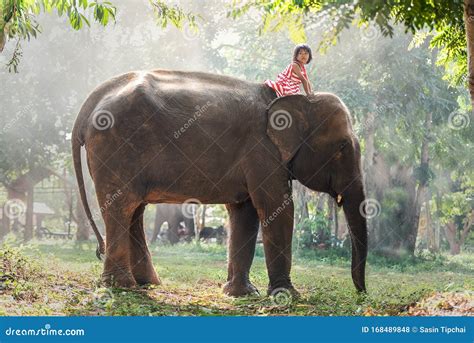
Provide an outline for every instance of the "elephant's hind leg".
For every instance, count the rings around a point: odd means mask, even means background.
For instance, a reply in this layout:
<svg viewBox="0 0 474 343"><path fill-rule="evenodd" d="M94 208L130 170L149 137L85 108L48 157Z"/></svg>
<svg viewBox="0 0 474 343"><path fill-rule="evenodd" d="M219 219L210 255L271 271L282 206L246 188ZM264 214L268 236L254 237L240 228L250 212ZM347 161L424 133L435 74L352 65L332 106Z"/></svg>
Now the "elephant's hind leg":
<svg viewBox="0 0 474 343"><path fill-rule="evenodd" d="M136 282L140 285L149 284L160 284L160 281L153 267L151 255L147 246L143 223L143 214L146 205L142 203L136 210L133 216L130 228L130 246L131 250L130 257L130 262L131 270Z"/></svg>
<svg viewBox="0 0 474 343"><path fill-rule="evenodd" d="M228 252L228 280L224 287L224 292L229 295L234 296L241 296L256 293L257 289L249 282L249 273L254 255L259 223L257 212L250 200L239 204L230 204L226 205L229 214L231 227L230 232Z"/></svg>
<svg viewBox="0 0 474 343"><path fill-rule="evenodd" d="M133 215L137 206L129 203L124 199L117 199L104 211L103 216L106 227L106 254L102 279L106 285L128 288L136 286L136 282L131 270L130 260L131 254L131 248L129 236L130 227ZM105 203L106 198L102 199L99 194L99 203Z"/></svg>

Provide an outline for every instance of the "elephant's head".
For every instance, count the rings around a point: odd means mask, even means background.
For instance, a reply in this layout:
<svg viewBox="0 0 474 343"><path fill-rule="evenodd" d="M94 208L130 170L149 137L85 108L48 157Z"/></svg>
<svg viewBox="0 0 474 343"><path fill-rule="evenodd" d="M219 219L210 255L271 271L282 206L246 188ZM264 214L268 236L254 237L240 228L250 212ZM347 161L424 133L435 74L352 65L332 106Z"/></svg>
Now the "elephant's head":
<svg viewBox="0 0 474 343"><path fill-rule="evenodd" d="M366 219L360 209L364 205L365 197L360 162L361 156L359 143L353 132L348 109L338 97L329 93L317 93L309 96L299 95L288 96L276 99L269 105L268 110L267 134L278 149L281 157L282 163L286 164L293 177L312 190L329 193L344 210L350 229L352 245L352 277L356 288L360 291L365 291L365 265L367 253L367 234Z"/></svg>

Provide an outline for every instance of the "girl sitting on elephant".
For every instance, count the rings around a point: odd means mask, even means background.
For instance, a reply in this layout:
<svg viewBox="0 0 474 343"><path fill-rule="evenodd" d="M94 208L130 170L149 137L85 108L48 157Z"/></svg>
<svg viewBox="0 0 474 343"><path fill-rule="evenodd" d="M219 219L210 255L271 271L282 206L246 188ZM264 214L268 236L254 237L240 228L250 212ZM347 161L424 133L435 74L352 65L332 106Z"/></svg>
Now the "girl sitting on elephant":
<svg viewBox="0 0 474 343"><path fill-rule="evenodd" d="M304 65L309 63L312 59L312 52L310 47L306 44L300 44L295 47L293 55L293 61L286 67L284 71L279 74L276 81L266 80L264 83L275 91L278 97L295 94L301 94L300 86L301 82L307 95L312 93L311 85L308 79L307 73Z"/></svg>

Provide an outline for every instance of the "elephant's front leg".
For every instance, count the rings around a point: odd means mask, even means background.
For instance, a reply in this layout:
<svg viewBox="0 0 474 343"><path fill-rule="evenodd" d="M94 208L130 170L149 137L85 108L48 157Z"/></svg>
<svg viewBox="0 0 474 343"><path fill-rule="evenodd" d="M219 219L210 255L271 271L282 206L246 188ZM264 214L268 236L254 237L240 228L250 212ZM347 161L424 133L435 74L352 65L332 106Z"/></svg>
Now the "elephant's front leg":
<svg viewBox="0 0 474 343"><path fill-rule="evenodd" d="M262 226L262 233L266 262L269 278L268 294L272 294L281 288L289 290L294 296L298 295L291 282L290 275L292 256L291 246L292 244L294 209L293 201L289 191L281 194L267 191L265 197L264 205L256 208L258 212Z"/></svg>
<svg viewBox="0 0 474 343"><path fill-rule="evenodd" d="M241 296L251 294L258 292L256 288L249 282L249 273L255 251L256 240L258 232L258 216L255 208L250 200L239 204L230 204L226 205L230 219L230 232L228 252L228 280L224 287L224 292L229 295L234 296Z"/></svg>

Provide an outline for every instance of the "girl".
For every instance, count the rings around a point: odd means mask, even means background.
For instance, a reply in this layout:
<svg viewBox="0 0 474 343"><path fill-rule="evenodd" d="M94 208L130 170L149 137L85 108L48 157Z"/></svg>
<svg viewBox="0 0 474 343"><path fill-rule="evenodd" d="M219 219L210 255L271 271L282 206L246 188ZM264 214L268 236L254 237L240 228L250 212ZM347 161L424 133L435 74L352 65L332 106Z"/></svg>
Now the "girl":
<svg viewBox="0 0 474 343"><path fill-rule="evenodd" d="M306 44L300 44L295 47L293 55L293 62L288 65L284 71L277 76L277 81L266 80L264 83L275 91L278 97L295 94L301 94L300 89L300 84L302 83L307 96L312 93L312 88L307 76L306 70L304 65L309 63L312 59L312 52L310 47Z"/></svg>

